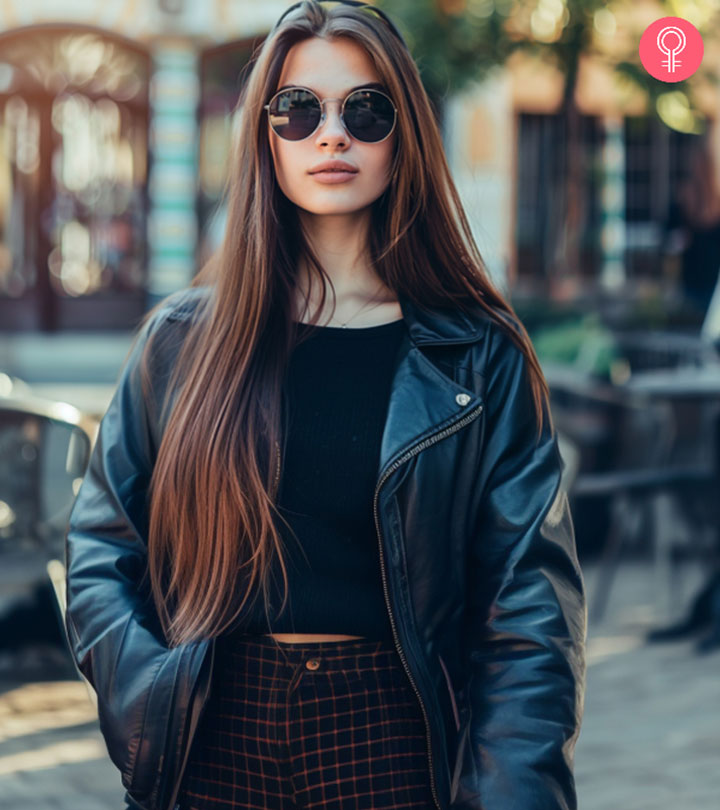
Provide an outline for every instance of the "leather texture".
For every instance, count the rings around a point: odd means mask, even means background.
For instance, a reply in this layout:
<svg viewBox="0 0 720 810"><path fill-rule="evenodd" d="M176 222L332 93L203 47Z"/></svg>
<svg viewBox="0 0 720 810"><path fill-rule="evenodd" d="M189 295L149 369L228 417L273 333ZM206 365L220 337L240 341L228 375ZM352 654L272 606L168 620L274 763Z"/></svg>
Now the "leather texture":
<svg viewBox="0 0 720 810"><path fill-rule="evenodd" d="M525 358L504 330L478 307L474 314L423 308L400 296L407 332L398 355L385 424L373 507L384 588L398 651L423 709L428 735L428 762L436 805L454 810L577 810L573 758L584 706L587 608L567 495L561 485L563 465L556 440L546 423L539 442ZM190 288L172 294L140 333L100 427L87 471L73 507L66 536L67 599L66 630L75 662L97 693L100 725L110 757L120 771L127 806L142 810L173 810L193 731L207 699L214 660L214 639L204 639L170 649L165 641L146 585L147 491L163 428L141 393L138 361L149 335L157 335L151 360L154 402L161 402L165 383L195 307L208 288Z"/></svg>

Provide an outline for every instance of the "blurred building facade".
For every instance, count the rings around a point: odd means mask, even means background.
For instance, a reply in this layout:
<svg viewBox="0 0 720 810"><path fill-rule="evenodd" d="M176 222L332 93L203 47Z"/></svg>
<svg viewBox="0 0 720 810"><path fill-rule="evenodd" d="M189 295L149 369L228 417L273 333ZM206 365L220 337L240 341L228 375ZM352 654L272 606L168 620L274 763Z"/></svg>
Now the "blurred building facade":
<svg viewBox="0 0 720 810"><path fill-rule="evenodd" d="M188 282L221 237L224 223L220 202L241 70L290 0L162 0L140 3L135 0L74 0L63 5L49 0L2 0L0 8L0 371L40 384L101 384L110 390L138 319L151 304ZM564 224L553 219L565 160L565 146L558 136L561 75L523 56L449 102L443 129L447 154L478 244L494 280L505 290L546 272ZM582 113L582 274L616 288L633 276L657 275L661 223L683 166L688 133L670 129L644 114L640 100L631 93L619 94L602 62L585 60L576 96ZM619 20L624 30L639 32L659 14L654 3L626 4L634 20ZM718 120L720 89L702 94L703 111L713 123ZM720 129L712 123L713 144L720 155Z"/></svg>

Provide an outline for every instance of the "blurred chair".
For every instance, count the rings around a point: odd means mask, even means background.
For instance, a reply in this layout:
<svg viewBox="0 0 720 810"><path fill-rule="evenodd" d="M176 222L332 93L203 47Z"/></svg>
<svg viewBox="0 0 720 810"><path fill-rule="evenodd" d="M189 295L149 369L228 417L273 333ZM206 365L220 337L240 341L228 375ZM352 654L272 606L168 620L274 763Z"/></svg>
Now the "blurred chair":
<svg viewBox="0 0 720 810"><path fill-rule="evenodd" d="M606 402L615 423L612 470L577 474L568 489L572 498L611 497L610 526L601 552L599 572L589 612L590 621L597 622L604 616L613 580L623 549L649 542L653 552L657 584L657 605L662 599L667 605L676 589L673 561L677 549L704 557L712 552L713 539L706 529L714 523L707 511L718 492L718 460L706 452L709 446L705 425L700 419L695 442L682 444L682 452L678 452L676 416L671 402L630 395L612 404Z"/></svg>
<svg viewBox="0 0 720 810"><path fill-rule="evenodd" d="M615 345L615 351L619 358L618 373L629 375L654 370L684 368L697 368L717 363L718 353L712 342L700 334L659 330L616 330L613 334Z"/></svg>

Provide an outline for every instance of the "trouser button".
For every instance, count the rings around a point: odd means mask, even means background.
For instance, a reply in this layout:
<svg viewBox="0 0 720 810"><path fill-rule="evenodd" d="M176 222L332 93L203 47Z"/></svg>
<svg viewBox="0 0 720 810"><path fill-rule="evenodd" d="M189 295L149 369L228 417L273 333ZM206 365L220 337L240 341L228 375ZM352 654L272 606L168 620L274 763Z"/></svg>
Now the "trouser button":
<svg viewBox="0 0 720 810"><path fill-rule="evenodd" d="M316 670L319 668L320 664L319 660L316 658L311 658L306 661L306 668L310 670Z"/></svg>

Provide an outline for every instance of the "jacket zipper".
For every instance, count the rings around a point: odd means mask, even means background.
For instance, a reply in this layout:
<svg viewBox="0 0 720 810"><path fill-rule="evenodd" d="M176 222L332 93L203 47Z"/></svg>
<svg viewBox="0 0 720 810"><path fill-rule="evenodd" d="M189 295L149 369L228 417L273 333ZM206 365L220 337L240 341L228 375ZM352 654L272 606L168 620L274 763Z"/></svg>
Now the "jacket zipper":
<svg viewBox="0 0 720 810"><path fill-rule="evenodd" d="M416 694L423 713L426 730L426 738L432 794L437 807L442 810L442 807L437 796L432 759L430 731L426 709L408 666L399 641L389 599L382 548L382 537L377 506L380 489L391 473L411 457L427 447L458 430L478 416L484 410L481 403L470 413L448 427L418 443L394 462L385 472L376 486L373 502L373 508L379 544L379 554L384 595L393 633L396 648L411 684ZM178 780L182 778L198 718L198 715L191 715L191 726L189 730L185 753ZM275 483L277 487L280 476L280 464L278 452L276 467ZM173 810L180 810L180 803L173 802ZM211 643L214 647L214 638ZM212 653L214 658L214 648ZM453 698L453 708L455 703Z"/></svg>
<svg viewBox="0 0 720 810"><path fill-rule="evenodd" d="M279 442L278 443L276 439L275 444L277 450L276 459L275 482L275 493L277 493L278 488L280 480L281 470L281 465L280 461L281 453Z"/></svg>
<svg viewBox="0 0 720 810"><path fill-rule="evenodd" d="M399 641L389 599L382 546L382 535L378 512L378 497L382 485L393 472L410 458L446 436L458 430L478 416L484 407L481 403L470 413L450 426L418 443L391 464L377 483L373 501L373 508L379 544L379 555L384 595L396 648L410 682L417 696L423 714L426 730L426 739L431 787L434 800L439 810L443 810L438 798L435 782L435 776L432 762L431 737L427 712L421 696L410 671L403 651Z"/></svg>

